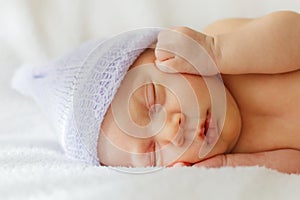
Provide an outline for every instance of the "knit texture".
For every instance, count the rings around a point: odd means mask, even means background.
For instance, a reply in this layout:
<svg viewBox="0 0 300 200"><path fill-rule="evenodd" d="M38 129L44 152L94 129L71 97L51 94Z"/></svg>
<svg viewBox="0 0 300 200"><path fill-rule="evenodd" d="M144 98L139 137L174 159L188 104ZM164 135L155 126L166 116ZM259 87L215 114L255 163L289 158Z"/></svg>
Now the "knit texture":
<svg viewBox="0 0 300 200"><path fill-rule="evenodd" d="M104 116L128 69L142 52L150 45L156 41L157 34L161 30L158 28L144 28L123 33L105 40L97 40L88 42L69 54L43 67L23 66L16 72L12 82L13 87L23 94L31 97L36 101L46 114L61 139L62 144L67 156L73 159L79 160L94 165L99 165L99 160L97 156L97 143L101 125Z"/></svg>

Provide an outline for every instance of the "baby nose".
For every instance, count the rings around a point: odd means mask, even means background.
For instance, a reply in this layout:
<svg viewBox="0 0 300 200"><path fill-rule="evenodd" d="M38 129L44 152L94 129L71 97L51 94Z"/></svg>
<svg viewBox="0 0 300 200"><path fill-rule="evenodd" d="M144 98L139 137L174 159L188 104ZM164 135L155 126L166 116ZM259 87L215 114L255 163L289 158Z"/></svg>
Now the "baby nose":
<svg viewBox="0 0 300 200"><path fill-rule="evenodd" d="M171 143L174 145L179 147L183 145L184 141L184 131L183 126L185 118L184 114L180 113L172 113L168 118L162 131L157 135L156 136L156 141L161 145L165 145Z"/></svg>

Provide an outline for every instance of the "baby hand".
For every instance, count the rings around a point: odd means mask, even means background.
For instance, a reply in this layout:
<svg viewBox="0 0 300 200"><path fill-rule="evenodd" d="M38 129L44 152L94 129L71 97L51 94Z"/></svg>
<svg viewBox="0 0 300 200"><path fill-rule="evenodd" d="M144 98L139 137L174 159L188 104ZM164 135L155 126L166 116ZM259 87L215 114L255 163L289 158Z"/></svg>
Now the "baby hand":
<svg viewBox="0 0 300 200"><path fill-rule="evenodd" d="M300 174L300 151L295 149L278 149L280 150L267 151L265 152L251 153L223 154L212 157L194 164L193 166L198 167L216 168L221 167L229 166L233 167L240 166L263 166L269 168L274 169L280 172L287 173L293 173Z"/></svg>
<svg viewBox="0 0 300 200"><path fill-rule="evenodd" d="M214 75L219 73L218 69L215 63L214 57L214 42L213 37L209 36L186 27L178 27L171 29L166 29L160 32L158 36L157 44L155 49L156 63L157 67L161 70L168 73L184 73L206 75Z"/></svg>

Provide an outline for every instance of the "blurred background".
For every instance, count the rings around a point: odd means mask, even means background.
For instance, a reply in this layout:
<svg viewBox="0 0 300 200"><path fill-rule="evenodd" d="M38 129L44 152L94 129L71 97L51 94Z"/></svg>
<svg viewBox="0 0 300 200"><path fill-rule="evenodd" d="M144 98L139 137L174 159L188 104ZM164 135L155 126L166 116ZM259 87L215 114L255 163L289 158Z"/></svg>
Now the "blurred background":
<svg viewBox="0 0 300 200"><path fill-rule="evenodd" d="M116 0L8 0L0 0L0 48L1 52L0 59L10 57L19 62L34 62L43 61L60 55L85 40L117 33L135 28L151 26L161 26L165 27L174 26L189 26L193 28L201 30L204 26L218 19L230 17L258 17L277 10L289 10L300 11L300 1L296 0L215 0Z"/></svg>
<svg viewBox="0 0 300 200"><path fill-rule="evenodd" d="M18 133L25 138L34 133L40 135L42 129L44 133L48 132L47 124L41 116L31 100L21 96L10 88L10 81L14 71L22 64L42 64L64 54L77 46L85 40L116 34L120 32L136 28L155 26L165 27L176 26L188 26L200 30L210 23L221 18L236 17L258 17L277 10L291 10L300 12L300 0L294 0L183 0L78 0L0 0L0 125L0 145L11 141L4 142L9 135ZM23 135L25 130L27 134Z"/></svg>

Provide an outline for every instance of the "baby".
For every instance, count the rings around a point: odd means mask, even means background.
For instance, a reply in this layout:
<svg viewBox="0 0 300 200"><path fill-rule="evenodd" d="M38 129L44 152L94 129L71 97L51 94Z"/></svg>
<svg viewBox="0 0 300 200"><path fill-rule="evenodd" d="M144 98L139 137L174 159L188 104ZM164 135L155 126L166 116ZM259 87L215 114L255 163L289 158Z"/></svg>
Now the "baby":
<svg viewBox="0 0 300 200"><path fill-rule="evenodd" d="M99 135L98 155L102 164L112 166L172 166L176 165L185 166L205 166L209 167L262 165L288 173L300 173L300 127L298 123L300 116L300 36L300 15L295 12L274 12L258 19L230 19L217 22L205 28L202 33L188 28L177 28L160 32L155 52L151 50L145 51L129 69L136 70L132 75L126 75L124 81L108 110L102 125L103 133ZM191 38L202 46L213 60L222 76L226 89L226 106L225 121L220 131L221 117L212 115L212 104L208 88L203 78L209 76L212 80L216 73L208 70L196 70L188 59L183 58L175 53L185 49L190 50L186 55L195 51L184 39L176 36L179 32ZM131 119L135 123L149 128L132 130L131 134L122 129L120 121L124 121L125 115L119 119L121 113L113 112L115 106L115 109L128 107ZM194 91L197 107L191 101L194 97L187 92L188 88L180 84L178 76L184 77L190 85L189 87ZM177 92L183 91L185 99L176 98L177 94L169 88L178 86ZM134 90L134 79L144 79L144 85ZM156 133L151 135L157 122L163 118L164 122ZM209 63L205 57L201 57L199 52L198 65ZM200 111L198 124L192 125L196 115L194 110ZM133 94L126 103L123 92ZM143 132L144 137L140 137L139 132ZM166 72L162 73L156 67Z"/></svg>
<svg viewBox="0 0 300 200"><path fill-rule="evenodd" d="M217 22L205 28L202 33L188 28L138 30L116 36L113 40L88 43L64 58L42 68L22 68L16 74L13 84L18 90L33 97L41 106L54 123L56 131L61 133L62 143L67 155L72 158L96 165L135 167L158 166L203 166L210 167L233 166L250 166L259 165L289 173L300 173L300 127L297 122L300 117L300 74L300 17L296 12L274 12L258 19L229 19Z"/></svg>

